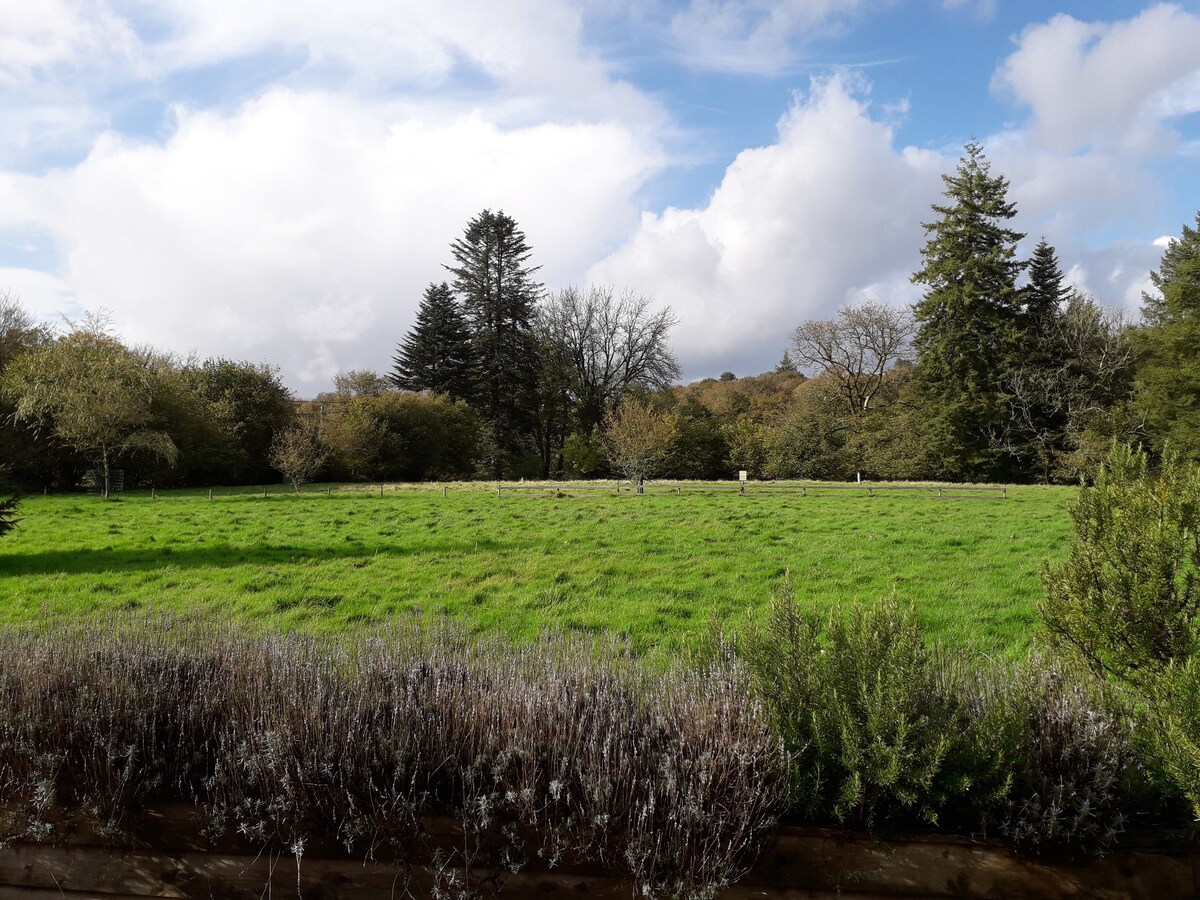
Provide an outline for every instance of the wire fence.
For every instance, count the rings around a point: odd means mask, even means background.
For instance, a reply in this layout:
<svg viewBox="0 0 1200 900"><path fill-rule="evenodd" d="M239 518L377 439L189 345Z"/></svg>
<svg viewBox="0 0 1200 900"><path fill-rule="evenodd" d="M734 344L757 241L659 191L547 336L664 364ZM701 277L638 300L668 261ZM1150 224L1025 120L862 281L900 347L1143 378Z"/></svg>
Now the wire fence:
<svg viewBox="0 0 1200 900"><path fill-rule="evenodd" d="M944 499L1009 499L1008 485L932 483L901 484L875 483L716 481L646 481L640 484L625 480L600 481L476 481L437 483L425 482L393 482L314 484L303 485L298 492L291 484L277 484L187 488L126 490L123 495L130 500L147 497L151 499L245 499L300 496L305 497L392 496L441 495L493 492L495 497L546 494L562 497L590 495L637 496L699 494L753 496L780 496L865 495L869 497L888 494L920 495Z"/></svg>

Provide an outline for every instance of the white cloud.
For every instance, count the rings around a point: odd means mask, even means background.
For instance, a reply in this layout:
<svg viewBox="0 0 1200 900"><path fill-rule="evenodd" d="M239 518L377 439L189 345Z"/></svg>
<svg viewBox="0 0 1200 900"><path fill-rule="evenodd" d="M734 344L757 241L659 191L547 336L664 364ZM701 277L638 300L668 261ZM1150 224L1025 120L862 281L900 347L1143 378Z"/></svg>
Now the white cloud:
<svg viewBox="0 0 1200 900"><path fill-rule="evenodd" d="M1032 132L1044 146L1064 152L1086 145L1098 145L1136 154L1173 151L1179 135L1167 125L1171 118L1200 111L1200 17L1171 4L1161 4L1149 8L1131 19L1113 23L1085 23L1064 14L1024 30L1018 41L1018 49L999 67L993 86L1009 93L1032 110Z"/></svg>
<svg viewBox="0 0 1200 900"><path fill-rule="evenodd" d="M776 144L743 151L729 167L722 182L703 209L667 209L662 215L644 214L639 229L622 248L592 269L592 280L633 286L672 306L681 320L676 343L689 377L714 373L736 362L744 370L763 371L775 363L792 329L805 319L825 317L840 305L877 289L886 292L876 299L892 303L910 302L916 294L906 280L915 267L923 237L921 226L942 186L938 176L947 162L934 153L895 147L891 127L873 119L859 90L863 84L841 76L814 82L811 89L781 120Z"/></svg>
<svg viewBox="0 0 1200 900"><path fill-rule="evenodd" d="M57 281L24 285L21 293L39 309L69 300L79 308L107 307L125 338L178 350L241 355L280 363L291 383L320 390L337 368L386 368L428 281L445 279L449 242L460 235L468 218L486 207L508 211L524 227L548 280L575 281L600 246L616 241L637 219L632 196L661 162L656 145L619 125L602 122L503 128L482 114L391 120L370 105L338 94L276 90L229 116L180 109L177 128L164 145L105 136L81 165L48 175L0 177L0 228L31 226L52 234L65 265Z"/></svg>
<svg viewBox="0 0 1200 900"><path fill-rule="evenodd" d="M786 69L793 61L798 43L815 36L835 33L842 29L867 7L882 4L874 0L691 0L690 4L672 17L670 28L679 54L685 61L696 67L747 73L770 74Z"/></svg>
<svg viewBox="0 0 1200 900"><path fill-rule="evenodd" d="M0 4L0 85L10 85L44 77L56 67L65 67L73 70L90 67L100 60L119 60L126 64L133 64L139 54L139 41L126 20L115 14L104 0L21 0Z"/></svg>

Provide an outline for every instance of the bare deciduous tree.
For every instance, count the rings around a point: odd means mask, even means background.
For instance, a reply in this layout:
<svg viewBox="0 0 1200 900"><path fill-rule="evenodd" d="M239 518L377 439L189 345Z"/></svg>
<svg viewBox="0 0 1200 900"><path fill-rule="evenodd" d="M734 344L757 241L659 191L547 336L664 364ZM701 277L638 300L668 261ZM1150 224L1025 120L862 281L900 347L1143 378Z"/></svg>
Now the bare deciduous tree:
<svg viewBox="0 0 1200 900"><path fill-rule="evenodd" d="M327 452L315 429L302 422L277 431L271 443L269 458L271 464L294 488L296 493L300 493L302 484L311 481L321 470L327 458Z"/></svg>
<svg viewBox="0 0 1200 900"><path fill-rule="evenodd" d="M1075 477L1077 465L1069 463L1069 457L1080 450L1082 438L1092 420L1115 408L1128 393L1136 361L1129 323L1120 310L1106 309L1084 294L1072 291L1065 309L1051 321L1041 339L1054 349L1061 366L1020 366L1005 379L1004 391L1009 407L1011 437L1022 445L1005 445L1005 450L1033 457L1044 481L1049 482L1053 476Z"/></svg>
<svg viewBox="0 0 1200 900"><path fill-rule="evenodd" d="M585 433L602 422L627 389L637 386L652 390L668 387L680 374L679 366L668 345L669 335L677 320L670 309L652 310L651 299L628 292L616 297L611 287L595 286L582 290L571 286L551 296L539 311L539 325L545 339L552 343L565 366L569 389L576 404L580 430Z"/></svg>
<svg viewBox="0 0 1200 900"><path fill-rule="evenodd" d="M905 354L915 330L910 309L891 307L872 301L842 307L834 320L807 320L792 333L796 362L817 372L828 374L837 380L839 391L852 414L860 414L870 408L890 370Z"/></svg>

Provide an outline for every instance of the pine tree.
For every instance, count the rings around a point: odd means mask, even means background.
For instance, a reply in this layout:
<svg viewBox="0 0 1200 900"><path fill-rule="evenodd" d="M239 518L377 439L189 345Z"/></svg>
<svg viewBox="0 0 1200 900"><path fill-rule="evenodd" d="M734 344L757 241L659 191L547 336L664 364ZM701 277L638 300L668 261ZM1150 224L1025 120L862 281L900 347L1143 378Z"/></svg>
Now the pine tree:
<svg viewBox="0 0 1200 900"><path fill-rule="evenodd" d="M532 278L539 268L527 265L532 252L516 221L502 212L484 211L469 222L462 238L453 242L450 249L457 265L445 267L454 275L454 289L461 298L472 334L472 343L478 375L478 386L474 404L484 421L485 439L496 477L512 467L527 448L535 417L538 377L538 354L532 326L534 308L543 286Z"/></svg>
<svg viewBox="0 0 1200 900"><path fill-rule="evenodd" d="M1035 472L1044 483L1049 481L1060 456L1068 450L1069 405L1064 400L1071 350L1064 342L1065 331L1059 325L1071 293L1059 265L1055 248L1042 236L1028 263L1029 282L1022 290L1023 307L1018 320L1018 359L1005 377L1004 390L1010 397L1011 418L1008 443L1028 471Z"/></svg>
<svg viewBox="0 0 1200 900"><path fill-rule="evenodd" d="M792 359L789 351L785 349L782 357L780 361L777 365L774 371L779 374L794 374L799 371Z"/></svg>
<svg viewBox="0 0 1200 900"><path fill-rule="evenodd" d="M1029 282L1024 291L1024 311L1032 323L1048 321L1057 316L1068 298L1070 290L1060 269L1055 249L1043 236L1035 248L1028 265Z"/></svg>
<svg viewBox="0 0 1200 900"><path fill-rule="evenodd" d="M402 389L443 393L456 400L469 400L473 397L475 384L470 331L464 314L447 283L429 284L419 307L415 324L398 348L390 380Z"/></svg>
<svg viewBox="0 0 1200 900"><path fill-rule="evenodd" d="M1136 345L1142 358L1136 377L1136 405L1150 431L1152 444L1160 451L1168 441L1185 459L1200 460L1200 346L1200 216L1198 212L1195 229L1185 225L1181 237L1171 241L1163 254L1158 271L1151 273L1151 281L1158 294L1143 294L1143 326L1136 335Z"/></svg>
<svg viewBox="0 0 1200 900"><path fill-rule="evenodd" d="M924 296L915 306L917 363L916 386L924 403L930 441L945 461L947 476L990 479L1007 475L1006 403L1000 385L1020 353L1018 337L1022 303L1016 280L1025 265L1017 258L1016 245L1025 236L1004 225L1016 215L1015 206L1007 200L1008 180L990 174L990 166L979 143L970 143L954 174L942 176L950 204L932 206L939 220L924 225L928 237L922 252L924 266L912 276L913 282L928 286Z"/></svg>

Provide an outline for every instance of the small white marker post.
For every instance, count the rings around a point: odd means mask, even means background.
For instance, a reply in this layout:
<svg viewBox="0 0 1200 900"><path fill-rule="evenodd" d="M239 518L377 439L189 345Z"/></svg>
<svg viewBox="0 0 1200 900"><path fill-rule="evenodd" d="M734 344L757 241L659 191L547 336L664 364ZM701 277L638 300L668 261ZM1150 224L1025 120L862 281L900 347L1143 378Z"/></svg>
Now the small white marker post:
<svg viewBox="0 0 1200 900"><path fill-rule="evenodd" d="M748 479L748 472L745 470L739 470L739 492L743 494L745 493L745 485Z"/></svg>

